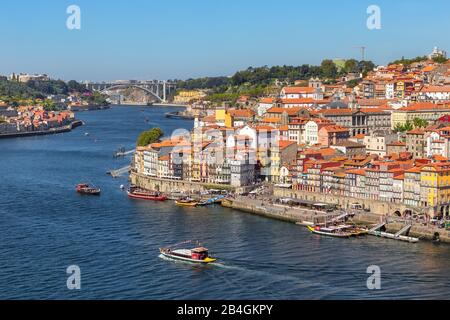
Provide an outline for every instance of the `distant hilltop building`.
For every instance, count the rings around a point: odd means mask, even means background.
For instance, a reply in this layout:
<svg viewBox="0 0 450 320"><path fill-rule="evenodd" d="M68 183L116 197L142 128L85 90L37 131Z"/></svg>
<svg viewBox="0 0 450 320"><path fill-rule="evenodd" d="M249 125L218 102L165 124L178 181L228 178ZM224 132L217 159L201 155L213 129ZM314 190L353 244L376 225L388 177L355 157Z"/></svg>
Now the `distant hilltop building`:
<svg viewBox="0 0 450 320"><path fill-rule="evenodd" d="M190 103L194 101L203 99L206 95L205 91L199 90L185 90L178 92L178 93L174 98L174 103L185 104Z"/></svg>
<svg viewBox="0 0 450 320"><path fill-rule="evenodd" d="M442 50L437 47L434 47L433 50L428 56L429 59L438 58L440 57L447 58L447 54L446 51Z"/></svg>
<svg viewBox="0 0 450 320"><path fill-rule="evenodd" d="M18 74L12 73L9 78L11 81L15 81L23 83L26 83L31 80L40 81L46 81L50 80L49 76L46 74L32 74L22 73Z"/></svg>

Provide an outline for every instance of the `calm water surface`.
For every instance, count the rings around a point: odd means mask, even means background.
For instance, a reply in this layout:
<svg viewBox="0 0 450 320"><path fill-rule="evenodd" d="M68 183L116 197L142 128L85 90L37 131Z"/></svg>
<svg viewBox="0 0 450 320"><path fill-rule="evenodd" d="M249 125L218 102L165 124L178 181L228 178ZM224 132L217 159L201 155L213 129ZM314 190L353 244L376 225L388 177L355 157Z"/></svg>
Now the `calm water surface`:
<svg viewBox="0 0 450 320"><path fill-rule="evenodd" d="M129 200L119 186L127 183L127 177L113 180L105 171L126 166L131 158L112 159L113 152L122 146L131 150L140 131L158 125L167 133L178 128L191 128L193 122L166 119L163 114L176 108L113 107L109 110L80 113L76 116L87 124L69 133L59 135L6 140L0 140L0 299L289 299L379 299L403 298L448 299L450 292L450 246L427 243L410 244L370 237L346 240L313 236L302 227L219 207L205 208L178 208L170 202L158 203ZM174 244L189 239L200 239L221 259L218 265L200 266L164 260L157 255L159 246ZM371 265L379 265L382 273L382 291L368 291L366 268ZM68 265L78 265L81 269L82 287L80 291L69 291L66 286ZM87 180L103 189L101 197L84 197L74 193L74 185Z"/></svg>

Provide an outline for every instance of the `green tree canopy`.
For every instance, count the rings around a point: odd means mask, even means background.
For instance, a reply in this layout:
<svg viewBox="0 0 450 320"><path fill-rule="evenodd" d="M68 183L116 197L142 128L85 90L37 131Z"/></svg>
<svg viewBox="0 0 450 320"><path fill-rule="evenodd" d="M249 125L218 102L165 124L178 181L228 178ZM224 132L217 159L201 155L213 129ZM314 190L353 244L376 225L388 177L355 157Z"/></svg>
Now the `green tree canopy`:
<svg viewBox="0 0 450 320"><path fill-rule="evenodd" d="M398 133L399 132L405 132L410 131L414 129L414 125L410 121L406 121L406 123L402 124L397 123L395 127L394 128L394 132Z"/></svg>
<svg viewBox="0 0 450 320"><path fill-rule="evenodd" d="M359 72L359 63L358 61L354 59L349 59L351 60L346 60L344 69L346 73L355 72Z"/></svg>
<svg viewBox="0 0 450 320"><path fill-rule="evenodd" d="M324 78L328 78L335 79L338 73L338 70L334 62L331 60L325 59L327 60L323 60L321 64L321 69L322 75Z"/></svg>
<svg viewBox="0 0 450 320"><path fill-rule="evenodd" d="M142 132L139 136L137 142L137 146L146 146L152 143L158 142L161 137L162 137L164 133L163 133L162 129L158 128L153 128L149 130Z"/></svg>
<svg viewBox="0 0 450 320"><path fill-rule="evenodd" d="M445 63L449 60L443 56L436 56L438 57L434 57L433 60L434 62L443 64L444 63Z"/></svg>
<svg viewBox="0 0 450 320"><path fill-rule="evenodd" d="M419 118L414 118L413 120L413 124L415 128L424 128L428 126L428 122L426 120Z"/></svg>

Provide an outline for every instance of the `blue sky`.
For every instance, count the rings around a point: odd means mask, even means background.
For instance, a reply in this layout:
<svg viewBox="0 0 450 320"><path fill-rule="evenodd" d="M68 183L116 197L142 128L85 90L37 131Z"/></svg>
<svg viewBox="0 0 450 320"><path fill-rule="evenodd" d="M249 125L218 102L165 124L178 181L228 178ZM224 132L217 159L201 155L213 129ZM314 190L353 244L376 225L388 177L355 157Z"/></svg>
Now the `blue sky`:
<svg viewBox="0 0 450 320"><path fill-rule="evenodd" d="M0 75L15 72L47 73L56 78L84 80L142 79L167 79L222 75L231 75L236 71L250 66L318 64L325 58L360 58L360 52L355 46L366 45L368 58L379 64L404 56L408 57L427 54L436 45L450 52L450 2L446 0L339 0L169 0L69 0L2 0L0 6ZM382 30L370 30L366 28L367 7L374 4L381 8ZM76 3L81 9L81 30L70 30L66 29L67 7Z"/></svg>

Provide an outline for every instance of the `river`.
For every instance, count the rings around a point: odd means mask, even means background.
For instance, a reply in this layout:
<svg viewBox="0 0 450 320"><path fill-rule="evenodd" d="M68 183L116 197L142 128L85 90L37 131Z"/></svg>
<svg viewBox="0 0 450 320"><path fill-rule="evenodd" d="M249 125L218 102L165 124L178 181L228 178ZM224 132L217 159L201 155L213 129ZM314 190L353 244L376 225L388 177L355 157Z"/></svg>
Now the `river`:
<svg viewBox="0 0 450 320"><path fill-rule="evenodd" d="M0 299L395 299L448 299L450 291L450 246L424 242L412 244L370 237L349 240L329 238L312 235L303 227L215 206L210 208L179 208L171 202L159 203L136 201L128 198L119 185L127 183L127 177L113 179L105 172L128 165L131 158L113 159L113 152L122 146L128 150L132 149L139 133L153 126L160 126L167 135L177 128L191 129L192 121L166 119L164 113L178 108L116 106L108 110L86 112L76 114L86 125L71 132L57 135L0 140ZM199 266L159 258L158 248L189 239L200 239L221 260L215 265ZM75 184L86 181L103 188L101 197L80 196L74 190ZM81 290L68 290L66 267L77 264L81 271ZM367 290L367 268L373 264L381 268L381 290Z"/></svg>

